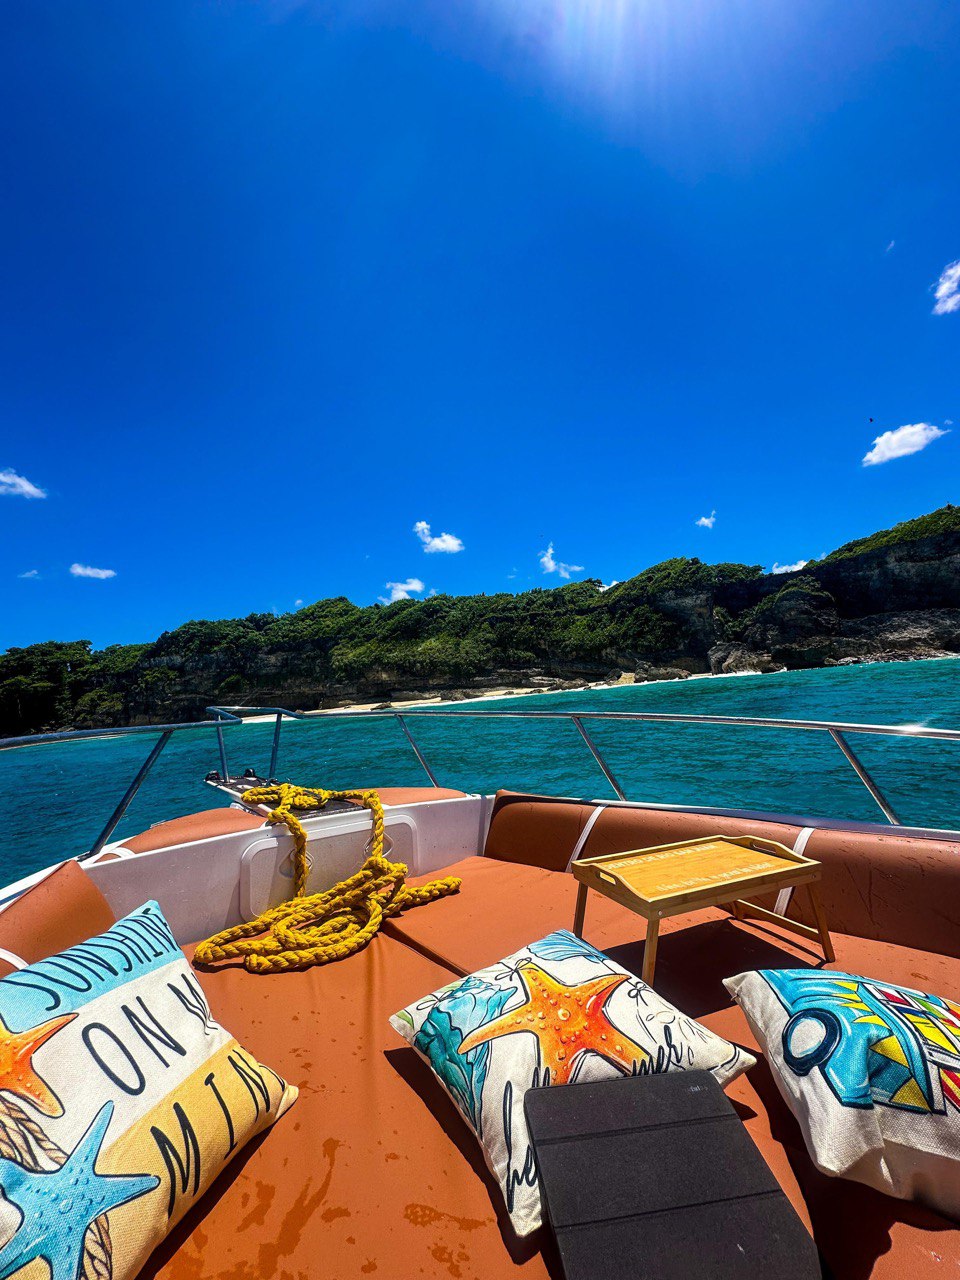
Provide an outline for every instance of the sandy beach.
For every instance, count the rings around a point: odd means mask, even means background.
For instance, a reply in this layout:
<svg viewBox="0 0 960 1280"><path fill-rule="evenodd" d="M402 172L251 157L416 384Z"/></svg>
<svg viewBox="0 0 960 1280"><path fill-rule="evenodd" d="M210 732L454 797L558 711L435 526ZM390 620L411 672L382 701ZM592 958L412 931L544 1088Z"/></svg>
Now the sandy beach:
<svg viewBox="0 0 960 1280"><path fill-rule="evenodd" d="M519 698L553 692L571 692L609 689L635 683L632 675L626 675L615 681L584 682L584 684L560 690L544 688L517 688L513 686L505 686L477 692L469 698L445 699L439 696L395 701L358 702L340 707L313 710L299 713L307 717L340 715L363 711L372 711L380 709L400 710L424 707L456 707L496 699ZM273 714L244 716L244 724L271 722L276 718Z"/></svg>

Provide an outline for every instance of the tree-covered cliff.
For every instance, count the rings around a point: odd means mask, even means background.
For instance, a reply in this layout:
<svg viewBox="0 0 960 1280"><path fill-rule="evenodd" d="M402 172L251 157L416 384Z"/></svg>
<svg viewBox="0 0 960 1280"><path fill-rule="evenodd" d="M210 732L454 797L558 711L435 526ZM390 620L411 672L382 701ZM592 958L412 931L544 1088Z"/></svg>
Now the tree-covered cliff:
<svg viewBox="0 0 960 1280"><path fill-rule="evenodd" d="M593 680L623 670L647 679L662 674L811 666L881 657L915 657L960 650L960 508L950 506L847 545L793 574L764 575L759 566L702 563L695 559L670 559L606 590L594 579L512 595L445 596L360 607L341 597L323 600L288 615L253 614L241 619L189 622L149 644L113 646L95 652L88 641L48 642L0 654L0 735L15 735L62 727L83 727L200 718L210 702L310 708L434 691L447 693L504 683L541 686L553 680Z"/></svg>

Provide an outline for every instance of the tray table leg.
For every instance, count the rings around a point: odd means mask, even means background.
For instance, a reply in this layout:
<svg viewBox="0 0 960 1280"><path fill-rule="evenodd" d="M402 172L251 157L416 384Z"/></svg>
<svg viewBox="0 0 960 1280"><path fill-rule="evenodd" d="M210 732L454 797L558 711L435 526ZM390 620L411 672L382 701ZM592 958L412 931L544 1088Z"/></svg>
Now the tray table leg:
<svg viewBox="0 0 960 1280"><path fill-rule="evenodd" d="M654 918L648 920L646 934L642 971L642 980L652 987L656 960L659 930L659 920Z"/></svg>
<svg viewBox="0 0 960 1280"><path fill-rule="evenodd" d="M824 954L828 962L834 962L836 958L834 949L828 927L819 888L816 883L811 883L807 886L812 910L816 924Z"/></svg>
<svg viewBox="0 0 960 1280"><path fill-rule="evenodd" d="M584 883L579 883L573 928L573 932L578 938L582 938L587 894L588 890Z"/></svg>

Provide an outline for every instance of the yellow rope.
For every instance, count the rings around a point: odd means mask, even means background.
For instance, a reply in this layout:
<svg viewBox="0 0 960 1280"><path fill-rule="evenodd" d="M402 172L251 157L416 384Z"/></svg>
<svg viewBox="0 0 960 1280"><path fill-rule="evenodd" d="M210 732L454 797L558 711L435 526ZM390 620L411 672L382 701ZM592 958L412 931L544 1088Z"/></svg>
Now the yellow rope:
<svg viewBox="0 0 960 1280"><path fill-rule="evenodd" d="M288 827L294 842L294 898L264 912L258 918L222 931L196 946L194 960L202 965L240 957L249 973L263 973L305 968L342 959L365 947L387 917L457 892L462 881L452 876L416 888L404 884L408 866L384 858L384 815L376 790L327 791L282 784L247 790L242 797L246 805L273 804L267 821ZM295 813L322 809L330 799L355 799L373 813L372 851L362 867L353 875L321 893L305 896L308 867L306 851L307 834Z"/></svg>

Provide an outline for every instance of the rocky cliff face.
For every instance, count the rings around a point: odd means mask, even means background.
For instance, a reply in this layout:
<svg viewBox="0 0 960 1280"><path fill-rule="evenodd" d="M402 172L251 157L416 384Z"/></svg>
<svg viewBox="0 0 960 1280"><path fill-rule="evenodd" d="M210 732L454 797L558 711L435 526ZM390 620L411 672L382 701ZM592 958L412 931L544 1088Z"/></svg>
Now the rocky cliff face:
<svg viewBox="0 0 960 1280"><path fill-rule="evenodd" d="M742 649L739 661L747 664L754 653L758 670L766 669L767 658L789 669L847 662L912 659L960 654L960 535L948 533L811 564L796 574L780 576L779 583L772 574L755 584L760 597L755 605L742 608L738 621ZM716 653L711 660L711 670L722 657Z"/></svg>
<svg viewBox="0 0 960 1280"><path fill-rule="evenodd" d="M956 608L960 603L960 540L954 531L833 559L829 558L805 571L813 574L824 589L836 598L841 615L846 618L866 617L892 611L921 611Z"/></svg>

